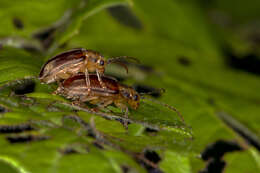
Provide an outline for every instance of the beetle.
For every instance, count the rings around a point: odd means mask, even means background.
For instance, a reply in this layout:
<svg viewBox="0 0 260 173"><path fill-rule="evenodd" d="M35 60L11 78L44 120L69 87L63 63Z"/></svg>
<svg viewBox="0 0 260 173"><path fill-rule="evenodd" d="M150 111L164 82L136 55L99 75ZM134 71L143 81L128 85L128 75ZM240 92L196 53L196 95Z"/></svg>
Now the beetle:
<svg viewBox="0 0 260 173"><path fill-rule="evenodd" d="M90 74L89 77L91 84L90 88L90 92L88 92L88 88L85 82L86 78L84 74L80 74L69 78L62 82L56 91L56 94L62 95L67 98L73 100L76 104L84 102L88 102L94 105L97 105L98 108L105 108L110 105L114 104L114 105L122 110L122 112L125 112L124 116L128 118L128 106L135 110L139 107L140 99L147 99L161 105L166 107L176 112L183 122L185 121L179 111L175 108L169 105L150 98L144 97L142 96L136 91L131 87L123 84L121 84L117 81L109 77L103 76L101 77L104 84L105 84L105 88L102 87L98 79L98 76L94 74Z"/></svg>
<svg viewBox="0 0 260 173"><path fill-rule="evenodd" d="M106 61L103 56L99 53L92 50L88 50L81 48L77 49L74 49L57 55L47 61L42 67L39 76L40 81L44 83L51 83L56 81L59 82L66 79L79 73L84 73L86 77L86 83L89 92L91 83L90 85L89 73L95 72L97 76L99 82L104 89L105 85L103 84L101 76L105 75L104 74L106 65L112 63L117 63L123 66L128 73L128 68L121 60L124 58L128 58L137 61L139 61L135 58L126 56L122 57L111 58Z"/></svg>
<svg viewBox="0 0 260 173"><path fill-rule="evenodd" d="M90 74L89 77L91 84L90 89L91 87L91 92L87 92L88 90L85 81L86 79L84 74L80 74L67 79L57 88L56 93L64 96L69 99L71 99L76 102L88 102L92 104L96 105L100 108L104 108L112 104L120 108L128 114L128 105L134 109L138 109L140 99L140 95L132 88L128 86L119 83L115 80L109 77L103 76L101 77L104 84L105 84L105 88L102 88L101 84L99 83L98 76L94 74Z"/></svg>

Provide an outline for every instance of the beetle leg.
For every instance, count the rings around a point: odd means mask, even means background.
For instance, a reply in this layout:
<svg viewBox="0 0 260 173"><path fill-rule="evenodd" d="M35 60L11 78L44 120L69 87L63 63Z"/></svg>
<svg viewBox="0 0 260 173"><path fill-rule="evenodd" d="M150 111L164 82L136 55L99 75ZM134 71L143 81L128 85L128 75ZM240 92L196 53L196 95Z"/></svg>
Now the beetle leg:
<svg viewBox="0 0 260 173"><path fill-rule="evenodd" d="M128 119L128 115L129 111L127 106L125 110L124 118ZM126 121L122 122L125 124L123 124L126 129L128 129L128 122Z"/></svg>
<svg viewBox="0 0 260 173"><path fill-rule="evenodd" d="M100 84L103 89L106 88L105 84L103 83L99 72L100 71L96 70L96 75L97 73L98 80Z"/></svg>
<svg viewBox="0 0 260 173"><path fill-rule="evenodd" d="M79 106L83 105L81 104L83 103L78 100L74 100L72 103L72 105Z"/></svg>
<svg viewBox="0 0 260 173"><path fill-rule="evenodd" d="M86 83L88 94L89 94L91 90L91 86L89 76L88 70L86 69L85 71Z"/></svg>
<svg viewBox="0 0 260 173"><path fill-rule="evenodd" d="M113 103L118 107L121 108L122 112L124 112L124 118L127 119L128 119L128 115L129 111L127 106L119 101L117 101ZM122 122L125 128L128 129L128 122L124 120L123 122Z"/></svg>
<svg viewBox="0 0 260 173"><path fill-rule="evenodd" d="M113 100L108 100L110 99L106 100L102 103L98 105L98 107L103 108L104 108L113 103Z"/></svg>
<svg viewBox="0 0 260 173"><path fill-rule="evenodd" d="M64 88L62 86L60 81L57 81L58 85L58 88L54 91L52 93L53 95L57 95L62 93Z"/></svg>
<svg viewBox="0 0 260 173"><path fill-rule="evenodd" d="M88 59L86 59L85 63L84 61L85 67L85 71L86 83L88 94L90 93L91 89L91 85L90 81L89 76L87 65L88 63Z"/></svg>

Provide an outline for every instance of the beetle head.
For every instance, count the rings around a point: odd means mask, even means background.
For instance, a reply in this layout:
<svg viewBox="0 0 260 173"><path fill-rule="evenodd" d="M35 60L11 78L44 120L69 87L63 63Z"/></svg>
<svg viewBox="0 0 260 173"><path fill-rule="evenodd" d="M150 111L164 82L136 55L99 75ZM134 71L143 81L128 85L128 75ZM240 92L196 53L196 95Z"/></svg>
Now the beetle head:
<svg viewBox="0 0 260 173"><path fill-rule="evenodd" d="M133 109L137 109L139 107L140 97L140 96L133 88L125 86L121 85L123 86L120 86L120 92L122 96L126 101Z"/></svg>
<svg viewBox="0 0 260 173"><path fill-rule="evenodd" d="M103 74L105 70L106 62L103 56L99 53L91 50L87 50L85 54L86 57L85 61L87 68L89 72L93 72L97 71L101 74Z"/></svg>

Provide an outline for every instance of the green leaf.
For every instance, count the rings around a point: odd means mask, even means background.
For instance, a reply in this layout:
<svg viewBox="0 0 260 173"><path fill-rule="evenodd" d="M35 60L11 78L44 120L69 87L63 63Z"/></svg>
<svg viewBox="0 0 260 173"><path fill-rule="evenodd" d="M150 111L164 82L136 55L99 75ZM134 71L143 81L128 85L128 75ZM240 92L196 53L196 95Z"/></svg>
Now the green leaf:
<svg viewBox="0 0 260 173"><path fill-rule="evenodd" d="M33 77L37 76L40 68L41 66L42 61L39 57L33 56L26 52L22 50L8 47L0 49L0 57L1 61L0 68L1 75L0 76L0 84L3 83L17 79L19 79Z"/></svg>
<svg viewBox="0 0 260 173"><path fill-rule="evenodd" d="M191 170L189 160L186 156L182 156L171 151L166 151L164 156L165 158L160 164L160 166L164 172L172 172L187 173L191 172Z"/></svg>

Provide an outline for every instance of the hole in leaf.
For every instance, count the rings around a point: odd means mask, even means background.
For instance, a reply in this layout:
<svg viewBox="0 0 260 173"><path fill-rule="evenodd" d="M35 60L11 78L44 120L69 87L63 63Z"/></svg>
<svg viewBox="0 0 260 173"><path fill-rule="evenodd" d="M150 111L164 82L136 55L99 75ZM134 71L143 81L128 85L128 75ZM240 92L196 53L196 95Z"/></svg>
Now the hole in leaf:
<svg viewBox="0 0 260 173"><path fill-rule="evenodd" d="M144 153L145 158L154 163L157 164L161 159L158 154L154 151L150 150L146 150Z"/></svg>
<svg viewBox="0 0 260 173"><path fill-rule="evenodd" d="M49 139L49 137L48 136L44 136L30 135L14 135L10 136L7 136L6 138L9 142L13 144L16 143L23 143L35 141L40 141Z"/></svg>
<svg viewBox="0 0 260 173"><path fill-rule="evenodd" d="M148 172L149 173L162 173L162 172L158 167L157 165L161 159L158 154L154 151L150 150L145 150L142 155L141 158L139 156L138 161L139 162L145 167ZM143 160L142 158L143 156Z"/></svg>
<svg viewBox="0 0 260 173"><path fill-rule="evenodd" d="M216 142L206 147L206 148L201 154L203 160L209 160L211 158L219 159L223 157L223 155L227 152L240 151L244 149L238 144L239 143L232 141L228 141L220 140Z"/></svg>
<svg viewBox="0 0 260 173"><path fill-rule="evenodd" d="M23 24L22 20L16 17L14 18L13 19L13 24L15 27L15 28L19 29L23 29L24 28L24 24Z"/></svg>
<svg viewBox="0 0 260 173"><path fill-rule="evenodd" d="M225 161L218 159L210 159L207 164L206 166L207 167L202 170L198 172L200 173L222 173L226 164Z"/></svg>
<svg viewBox="0 0 260 173"><path fill-rule="evenodd" d="M148 128L149 127L145 128L145 133L147 133L149 135L153 136L157 135L157 132L160 132L156 129Z"/></svg>
<svg viewBox="0 0 260 173"><path fill-rule="evenodd" d="M179 65L180 64L184 66L190 66L191 65L191 61L186 57L184 56L182 56L178 58Z"/></svg>
<svg viewBox="0 0 260 173"><path fill-rule="evenodd" d="M158 132L158 130L157 129L153 129L148 127L144 129L146 130L144 131L152 133L154 132Z"/></svg>
<svg viewBox="0 0 260 173"><path fill-rule="evenodd" d="M34 127L29 124L19 124L17 125L0 125L0 133L18 133L22 132L27 131L35 130Z"/></svg>
<svg viewBox="0 0 260 173"><path fill-rule="evenodd" d="M114 18L121 24L126 26L134 28L134 29L141 30L143 27L141 22L137 17L131 10L129 7L123 6L115 6L108 8L108 10L109 14Z"/></svg>
<svg viewBox="0 0 260 173"><path fill-rule="evenodd" d="M227 58L227 64L234 69L241 70L250 73L258 75L260 75L260 67L259 69L260 63L260 57L254 53L251 53L243 56L239 56L235 54L235 53L228 49L225 49L224 52L226 54Z"/></svg>
<svg viewBox="0 0 260 173"><path fill-rule="evenodd" d="M244 149L235 141L230 141L218 140L218 141L210 145L202 152L201 156L203 160L207 161L207 163L206 167L202 170L201 169L200 173L212 173L210 172L216 173L220 173L223 171L226 164L222 159L225 153L229 152L240 151Z"/></svg>
<svg viewBox="0 0 260 173"><path fill-rule="evenodd" d="M134 88L138 93L142 93L150 95L156 98L160 97L162 94L162 92L158 89L150 86L144 85L135 85L133 86Z"/></svg>
<svg viewBox="0 0 260 173"><path fill-rule="evenodd" d="M25 82L19 85L16 85L14 89L15 94L20 95L22 95L34 92L35 86L35 82L31 80L26 80Z"/></svg>

